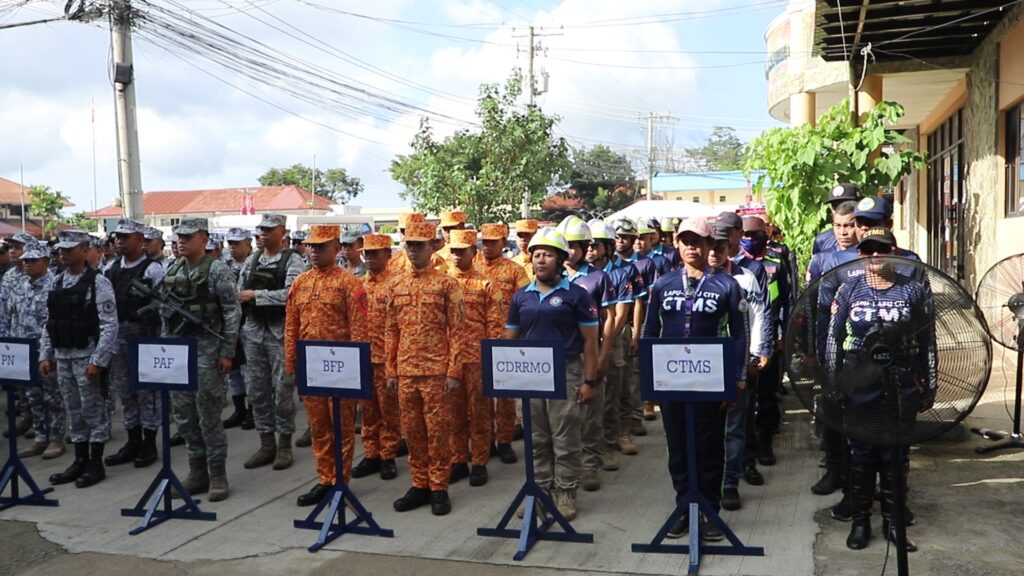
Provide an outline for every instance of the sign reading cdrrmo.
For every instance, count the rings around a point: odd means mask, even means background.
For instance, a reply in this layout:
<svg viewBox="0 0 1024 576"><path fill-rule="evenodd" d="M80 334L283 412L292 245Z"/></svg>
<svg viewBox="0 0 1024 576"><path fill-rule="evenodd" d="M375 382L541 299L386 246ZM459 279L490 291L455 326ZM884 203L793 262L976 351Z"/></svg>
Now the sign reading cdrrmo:
<svg viewBox="0 0 1024 576"><path fill-rule="evenodd" d="M493 380L494 390L519 391L552 392L555 388L554 360L552 350L548 348L524 346L513 346L509 347L494 347L491 356Z"/></svg>

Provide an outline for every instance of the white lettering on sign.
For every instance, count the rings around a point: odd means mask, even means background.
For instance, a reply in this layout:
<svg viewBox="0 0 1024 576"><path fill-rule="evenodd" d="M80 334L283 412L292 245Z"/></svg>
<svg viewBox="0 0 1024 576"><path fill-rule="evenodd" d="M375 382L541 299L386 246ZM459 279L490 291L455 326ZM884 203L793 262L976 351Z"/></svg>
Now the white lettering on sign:
<svg viewBox="0 0 1024 576"><path fill-rule="evenodd" d="M188 345L148 344L138 344L138 363L139 383L189 386L189 381L188 365L189 349Z"/></svg>
<svg viewBox="0 0 1024 576"><path fill-rule="evenodd" d="M311 387L350 390L358 391L362 388L359 348L339 347L324 345L305 344L305 350L306 386Z"/></svg>
<svg viewBox="0 0 1024 576"><path fill-rule="evenodd" d="M491 365L493 387L496 391L555 392L555 376L553 368L553 350L549 348L517 347L498 346L491 349Z"/></svg>
<svg viewBox="0 0 1024 576"><path fill-rule="evenodd" d="M654 344L652 348L653 374L654 391L677 392L723 392L725 388L725 373L723 346L715 344Z"/></svg>
<svg viewBox="0 0 1024 576"><path fill-rule="evenodd" d="M31 384L31 373L30 369L32 360L30 354L30 345L21 343L5 343L0 344L0 379L23 382L27 385Z"/></svg>

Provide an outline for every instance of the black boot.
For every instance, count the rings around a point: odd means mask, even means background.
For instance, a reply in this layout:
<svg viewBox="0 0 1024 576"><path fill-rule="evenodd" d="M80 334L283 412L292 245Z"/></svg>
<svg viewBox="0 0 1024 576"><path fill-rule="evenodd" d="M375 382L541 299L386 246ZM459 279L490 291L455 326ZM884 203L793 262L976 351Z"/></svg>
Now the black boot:
<svg viewBox="0 0 1024 576"><path fill-rule="evenodd" d="M397 477L397 468L395 459L382 459L380 470L380 478L383 480L390 480Z"/></svg>
<svg viewBox="0 0 1024 576"><path fill-rule="evenodd" d="M231 397L235 410L228 418L223 421L223 427L226 429L234 428L240 426L245 419L247 414L246 405L246 395L235 395Z"/></svg>
<svg viewBox="0 0 1024 576"><path fill-rule="evenodd" d="M381 471L381 458L370 458L364 457L356 466L352 468L351 474L352 478L362 478L377 473Z"/></svg>
<svg viewBox="0 0 1024 576"><path fill-rule="evenodd" d="M450 483L455 483L470 476L469 465L465 462L458 463L452 464L450 470Z"/></svg>
<svg viewBox="0 0 1024 576"><path fill-rule="evenodd" d="M758 436L758 448L756 458L757 462L764 466L773 466L776 462L776 457L773 448L773 440L774 434L767 431L759 431Z"/></svg>
<svg viewBox="0 0 1024 576"><path fill-rule="evenodd" d="M79 442L74 444L75 452L75 458L71 465L63 472L51 475L49 479L50 483L54 485L66 484L76 481L83 473L89 460L89 444L86 442Z"/></svg>
<svg viewBox="0 0 1024 576"><path fill-rule="evenodd" d="M332 486L328 484L317 484L307 493L297 497L297 505L300 507L312 506L321 502L326 494L329 492Z"/></svg>
<svg viewBox="0 0 1024 576"><path fill-rule="evenodd" d="M142 440L142 431L141 427L127 428L128 442L115 453L105 458L104 463L108 466L115 466L128 463L134 461L138 455Z"/></svg>
<svg viewBox="0 0 1024 576"><path fill-rule="evenodd" d="M824 476L815 484L811 487L811 491L815 494L822 495L829 495L840 489L842 485L841 473L839 469L835 467L828 467Z"/></svg>
<svg viewBox="0 0 1024 576"><path fill-rule="evenodd" d="M894 482L895 478L890 465L884 465L884 468L880 473L881 508L883 520L882 526L883 532L888 540L894 544L897 544L896 531L896 527L893 521L893 511L895 503ZM915 552L919 549L916 543L907 533L906 538L906 548L907 552ZM908 525L904 519L904 526Z"/></svg>
<svg viewBox="0 0 1024 576"><path fill-rule="evenodd" d="M239 427L243 430L251 430L255 429L255 425L253 412L252 405L247 405L245 411L245 417Z"/></svg>
<svg viewBox="0 0 1024 576"><path fill-rule="evenodd" d="M413 510L431 502L431 491L427 488L421 488L411 487L403 497L395 501L393 505L396 512L404 512Z"/></svg>
<svg viewBox="0 0 1024 576"><path fill-rule="evenodd" d="M85 488L90 487L100 482L106 477L103 461L104 443L90 443L90 457L86 465L85 470L78 478L75 482L76 488Z"/></svg>
<svg viewBox="0 0 1024 576"><path fill-rule="evenodd" d="M847 547L854 550L860 550L866 547L871 537L871 509L873 505L873 499L876 471L875 463L857 462L850 462L850 479L849 495L852 506L852 520L853 524L847 540Z"/></svg>
<svg viewBox="0 0 1024 576"><path fill-rule="evenodd" d="M437 490L431 492L430 497L432 514L436 516L440 516L448 514L451 510L451 506L449 496L447 490Z"/></svg>
<svg viewBox="0 0 1024 576"><path fill-rule="evenodd" d="M143 429L143 439L137 455L134 462L134 467L139 468L147 467L155 462L159 458L159 454L157 450L156 443L157 430Z"/></svg>
<svg viewBox="0 0 1024 576"><path fill-rule="evenodd" d="M406 441L403 437L398 443L396 457L404 457L408 455L408 446Z"/></svg>
<svg viewBox="0 0 1024 576"><path fill-rule="evenodd" d="M180 446L185 444L185 440L177 430L170 438L170 446Z"/></svg>

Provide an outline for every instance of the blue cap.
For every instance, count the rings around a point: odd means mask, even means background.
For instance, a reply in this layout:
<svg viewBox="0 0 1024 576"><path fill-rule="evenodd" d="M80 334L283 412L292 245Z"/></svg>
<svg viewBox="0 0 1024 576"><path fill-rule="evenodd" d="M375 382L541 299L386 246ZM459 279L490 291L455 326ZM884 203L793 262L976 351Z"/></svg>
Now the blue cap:
<svg viewBox="0 0 1024 576"><path fill-rule="evenodd" d="M858 203L854 213L855 217L879 221L887 219L891 214L888 203L884 197L876 196L868 196L861 199Z"/></svg>

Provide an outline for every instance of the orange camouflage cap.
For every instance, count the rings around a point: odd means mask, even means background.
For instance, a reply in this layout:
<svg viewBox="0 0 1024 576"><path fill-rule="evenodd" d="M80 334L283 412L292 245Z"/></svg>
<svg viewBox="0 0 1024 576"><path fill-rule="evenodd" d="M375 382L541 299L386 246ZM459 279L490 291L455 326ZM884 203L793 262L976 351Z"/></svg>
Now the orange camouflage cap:
<svg viewBox="0 0 1024 576"><path fill-rule="evenodd" d="M538 231L539 223L537 219L523 219L525 220L520 220L515 223L515 229L517 234L526 233L533 234Z"/></svg>
<svg viewBox="0 0 1024 576"><path fill-rule="evenodd" d="M452 249L459 249L472 247L476 247L477 234L476 230L469 229L471 230L451 230L449 247Z"/></svg>
<svg viewBox="0 0 1024 576"><path fill-rule="evenodd" d="M506 240L508 237L508 230L506 225L502 223L490 223L481 225L481 232L482 240Z"/></svg>
<svg viewBox="0 0 1024 576"><path fill-rule="evenodd" d="M404 229L408 228L409 224L416 222L425 222L425 216L421 213L414 213L404 213L399 215L398 224L398 229Z"/></svg>
<svg viewBox="0 0 1024 576"><path fill-rule="evenodd" d="M332 240L338 240L340 235L340 225L334 225L324 224L322 225L314 225L310 227L308 236L304 241L305 244L320 244L328 242Z"/></svg>
<svg viewBox="0 0 1024 576"><path fill-rule="evenodd" d="M437 226L435 224L424 222L410 222L406 230L404 237L405 241L422 241L429 242L435 239ZM365 249L365 241L364 243L364 251Z"/></svg>
<svg viewBox="0 0 1024 576"><path fill-rule="evenodd" d="M440 220L440 226L443 228L457 226L466 222L466 214L461 211L447 211L441 213Z"/></svg>
<svg viewBox="0 0 1024 576"><path fill-rule="evenodd" d="M383 234L369 234L363 236L363 250L364 252L372 250L381 250L385 249L390 250L392 247L392 239L390 236Z"/></svg>

